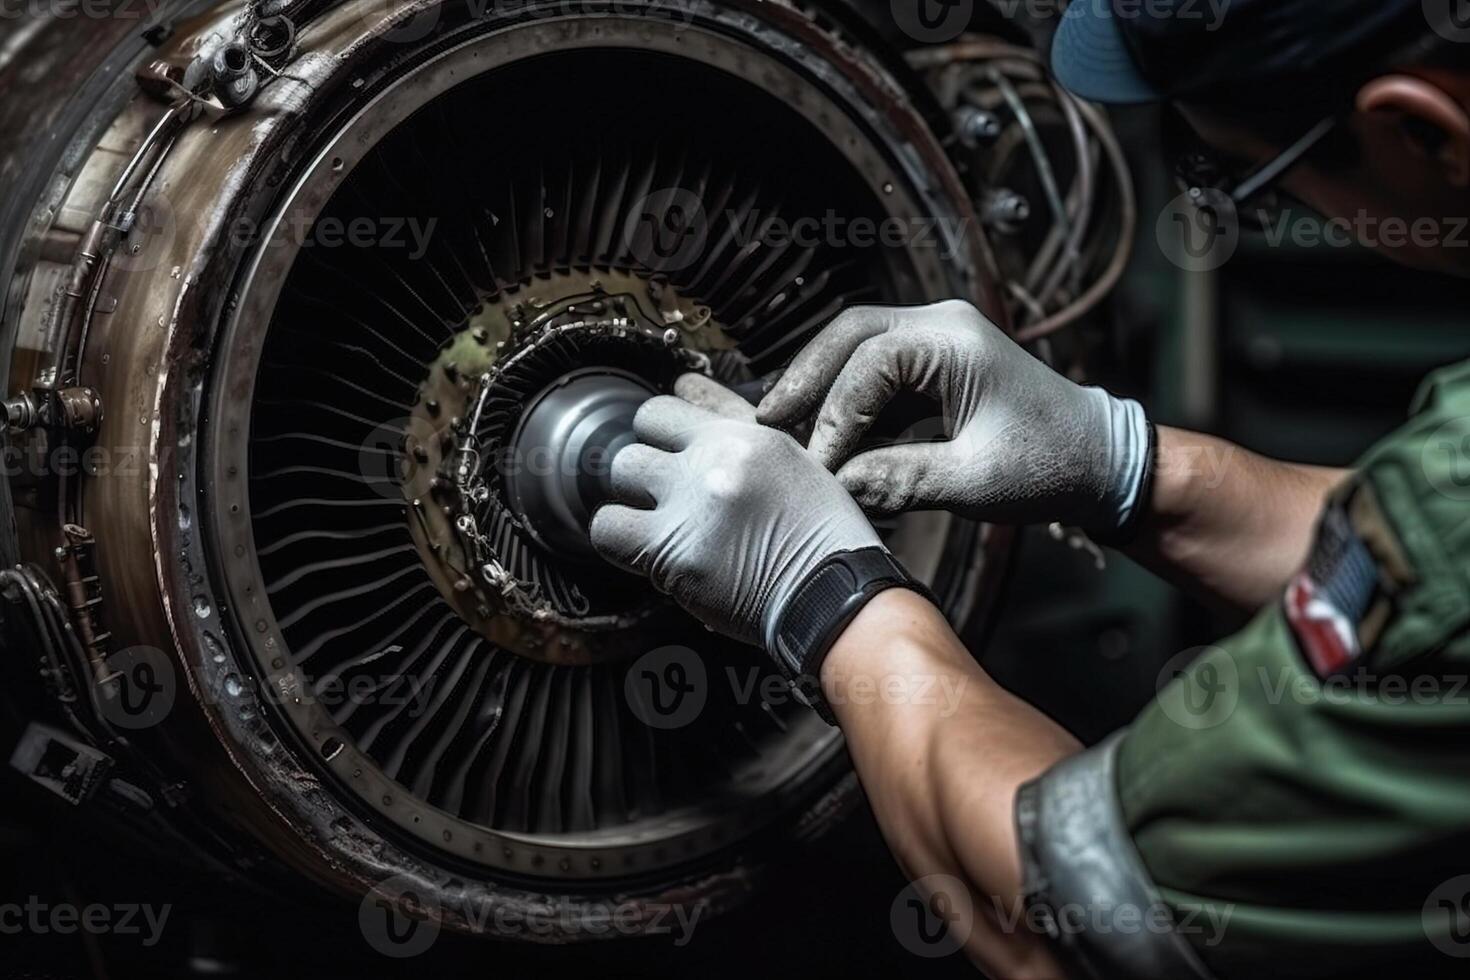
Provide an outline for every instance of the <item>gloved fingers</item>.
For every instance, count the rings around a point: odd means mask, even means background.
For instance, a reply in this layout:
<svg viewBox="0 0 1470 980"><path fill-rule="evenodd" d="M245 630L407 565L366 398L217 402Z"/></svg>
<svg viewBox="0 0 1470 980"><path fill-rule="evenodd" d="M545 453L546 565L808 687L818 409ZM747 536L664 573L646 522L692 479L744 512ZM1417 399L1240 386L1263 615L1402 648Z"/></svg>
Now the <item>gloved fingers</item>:
<svg viewBox="0 0 1470 980"><path fill-rule="evenodd" d="M855 350L866 341L888 331L894 326L899 309L890 307L861 306L851 308L840 314L798 353L775 386L764 397L757 409L757 419L764 424L788 428L810 416L817 408Z"/></svg>
<svg viewBox="0 0 1470 980"><path fill-rule="evenodd" d="M671 477L672 467L676 465L674 455L640 443L634 443L618 451L611 466L610 479L613 500L627 505L648 509L655 508Z"/></svg>
<svg viewBox="0 0 1470 980"><path fill-rule="evenodd" d="M636 574L648 575L652 554L651 548L658 518L653 511L637 509L619 504L607 504L596 510L590 525L590 535L593 546L602 557L612 563Z"/></svg>
<svg viewBox="0 0 1470 980"><path fill-rule="evenodd" d="M674 396L658 396L644 403L635 415L633 426L639 440L652 446L672 452L679 452L687 447L702 427L720 420L720 416L709 410Z"/></svg>
<svg viewBox="0 0 1470 980"><path fill-rule="evenodd" d="M866 512L874 516L890 516L913 510L951 509L957 497L955 482L960 471L952 443L918 443L881 448L862 453L848 461L836 474L839 481Z"/></svg>
<svg viewBox="0 0 1470 980"><path fill-rule="evenodd" d="M856 349L832 385L818 412L808 446L809 451L827 469L835 471L852 455L861 439L896 392L906 386L913 386L907 370L917 354L906 349L903 336L895 334L885 334L866 341Z"/></svg>
<svg viewBox="0 0 1470 980"><path fill-rule="evenodd" d="M744 398L718 382L701 374L690 372L679 377L675 383L674 394L690 403L709 410L725 418L747 422L756 422L756 409Z"/></svg>

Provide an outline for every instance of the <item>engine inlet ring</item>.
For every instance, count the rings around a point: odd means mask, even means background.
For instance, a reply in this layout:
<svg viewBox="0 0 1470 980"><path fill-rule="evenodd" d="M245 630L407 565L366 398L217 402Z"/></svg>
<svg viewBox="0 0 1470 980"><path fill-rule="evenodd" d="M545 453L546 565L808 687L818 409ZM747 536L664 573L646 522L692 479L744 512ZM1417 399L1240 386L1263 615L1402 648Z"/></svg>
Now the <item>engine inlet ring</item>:
<svg viewBox="0 0 1470 980"><path fill-rule="evenodd" d="M840 785L840 742L835 734L814 727L770 766L785 774L779 785L750 782L743 791L759 804L739 809L718 803L716 820L704 808L668 813L656 839L637 828L623 835L548 834L476 825L414 796L349 739L313 699L270 602L270 587L250 557L256 553L247 450L257 373L273 311L296 253L280 221L292 210L317 213L387 132L437 96L492 69L555 51L581 51L622 47L687 60L693 52L713 70L749 80L751 61L764 65L761 86L800 92L790 106L841 155L885 208L897 213L942 213L965 206L929 180L914 180L912 156L874 148L872 125L884 134L885 146L902 144L889 122L854 116L842 97L806 84L800 72L769 56L751 22L701 17L678 31L651 29L647 20L598 17L594 23L578 24L575 18L532 19L489 34L482 25L459 46L440 45L430 61L397 60L394 78L363 85L355 116L322 147L304 172L283 183L290 196L238 284L239 300L220 343L211 389L205 463L214 494L200 495L189 474L180 475L179 494L205 503L215 577L228 587L217 601L199 601L199 621L177 619L181 631L218 630L221 620L235 625L227 639L215 631L209 646L194 632L195 656L203 663L226 642L257 677L259 690L281 692L266 709L289 724L274 726L289 737L267 749L241 737L239 762L262 773L280 765L283 750L333 785L331 794L316 794L315 811L283 790L272 799L321 854L320 876L331 881L346 875L359 890L381 878L383 867L420 869L428 881L436 868L456 867L490 879L483 890L434 887L435 900L451 924L485 920L464 911L474 903L557 890L582 895L605 887L640 894L738 865L740 852L768 833L784 834L790 820ZM971 263L948 268L936 255L915 255L889 298L910 302L958 292L972 296L981 275ZM219 726L252 737L258 726L232 714L234 702L221 698L205 707ZM196 582L170 600L184 610L209 588ZM345 848L347 834L375 842L372 858ZM173 556L178 528L166 525L159 532ZM913 564L934 567L939 557L932 550ZM199 547L198 539L176 542L185 552Z"/></svg>

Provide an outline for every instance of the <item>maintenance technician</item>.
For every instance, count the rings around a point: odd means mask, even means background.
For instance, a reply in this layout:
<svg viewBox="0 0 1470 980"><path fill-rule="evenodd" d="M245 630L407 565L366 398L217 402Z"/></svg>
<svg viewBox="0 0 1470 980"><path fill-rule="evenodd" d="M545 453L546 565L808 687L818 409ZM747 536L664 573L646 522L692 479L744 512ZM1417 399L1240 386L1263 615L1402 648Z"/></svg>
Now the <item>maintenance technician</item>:
<svg viewBox="0 0 1470 980"><path fill-rule="evenodd" d="M1268 460L1203 435L1151 425L1140 405L1054 374L963 301L921 308L854 308L837 317L795 360L757 409L693 376L637 414L638 444L617 455L612 471L617 498L594 518L593 543L607 558L643 574L713 628L765 648L843 732L872 806L898 861L965 925L965 949L988 975L1155 978L1462 974L1470 962L1470 807L1470 363L1429 377L1405 426L1343 472ZM1249 219L1272 191L1359 226L1394 219L1426 232L1470 216L1470 25L1458 0L1434 24L1422 0L1234 0L1216 31L1181 13L1194 0L1085 0L1071 4L1053 46L1054 74L1077 96L1108 103L1174 102L1215 158L1189 157L1197 199ZM1171 579L1255 613L1252 624L1196 661L1125 730L1090 749L987 677L918 584L887 554L866 515L940 509L1007 525L1053 522L1079 526ZM949 441L857 451L864 431L899 390L921 391L942 405ZM964 694L959 713L941 718L932 705L848 696L855 688L894 680L942 679ZM1470 249L1445 248L1443 236L1414 234L1390 255L1421 268L1470 275ZM1232 461L1222 485L1181 464L1205 451ZM806 448L782 430L813 424Z"/></svg>

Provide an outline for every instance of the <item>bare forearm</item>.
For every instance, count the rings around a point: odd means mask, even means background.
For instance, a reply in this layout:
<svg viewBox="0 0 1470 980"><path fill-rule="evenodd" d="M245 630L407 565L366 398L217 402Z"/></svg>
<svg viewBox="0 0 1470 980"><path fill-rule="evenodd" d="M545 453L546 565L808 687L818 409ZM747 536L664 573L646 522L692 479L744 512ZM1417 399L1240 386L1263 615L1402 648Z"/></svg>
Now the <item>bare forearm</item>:
<svg viewBox="0 0 1470 980"><path fill-rule="evenodd" d="M1158 573L1191 589L1243 609L1255 609L1277 596L1305 558L1324 499L1349 471L1272 461L1220 439L1181 430L1161 428L1151 513L1137 542L1127 552Z"/></svg>
<svg viewBox="0 0 1470 980"><path fill-rule="evenodd" d="M846 735L854 762L889 845L911 879L947 874L962 884L975 917L966 950L990 975L1010 977L1060 975L1039 937L1027 929L1022 911L1020 859L1011 810L1018 787L1080 748L1073 738L1035 710L1000 689L973 660L934 607L913 592L894 590L876 597L840 638L825 662L820 680ZM945 896L953 905L960 896Z"/></svg>

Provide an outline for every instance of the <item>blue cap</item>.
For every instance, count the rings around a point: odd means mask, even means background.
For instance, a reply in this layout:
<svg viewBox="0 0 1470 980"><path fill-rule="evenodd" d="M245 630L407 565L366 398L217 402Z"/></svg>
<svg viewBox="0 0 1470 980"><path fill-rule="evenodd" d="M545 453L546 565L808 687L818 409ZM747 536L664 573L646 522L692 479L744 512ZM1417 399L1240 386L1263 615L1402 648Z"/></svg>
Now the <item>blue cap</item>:
<svg viewBox="0 0 1470 980"><path fill-rule="evenodd" d="M1140 104L1160 101L1168 96L1146 79L1130 51L1110 0L1075 0L1067 9L1053 42L1052 53L1053 73L1065 88L1082 98L1108 104Z"/></svg>

